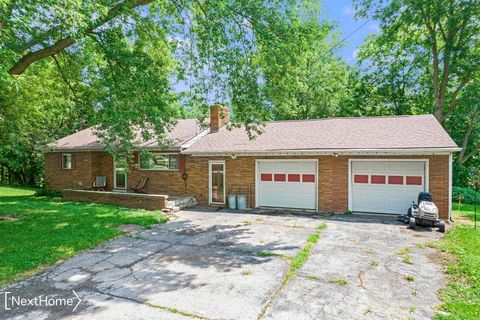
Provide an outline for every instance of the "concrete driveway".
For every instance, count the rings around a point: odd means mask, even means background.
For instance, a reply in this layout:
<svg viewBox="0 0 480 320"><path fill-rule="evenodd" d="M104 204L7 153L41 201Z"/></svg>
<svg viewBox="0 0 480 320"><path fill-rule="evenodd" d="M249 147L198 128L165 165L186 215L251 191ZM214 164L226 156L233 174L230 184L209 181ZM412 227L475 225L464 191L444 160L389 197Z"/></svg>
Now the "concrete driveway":
<svg viewBox="0 0 480 320"><path fill-rule="evenodd" d="M283 212L233 213L208 209L196 208L180 212L178 220L108 242L95 249L83 253L38 275L0 290L0 319L180 319L387 319L430 319L440 303L436 295L445 280L435 251L424 244L441 237L438 232L425 229L412 231L389 217L358 215L347 216L293 215ZM285 281L293 257L306 245L308 236L319 231L320 239L312 248L308 259L289 281ZM41 296L60 301L55 305L45 306L27 302L25 306L12 306L11 297L31 298ZM322 223L328 224L326 229L318 231L317 226ZM6 305L12 310L5 310L5 292L9 292ZM72 299L72 304L61 303L63 299ZM82 300L72 312L78 301L75 294Z"/></svg>

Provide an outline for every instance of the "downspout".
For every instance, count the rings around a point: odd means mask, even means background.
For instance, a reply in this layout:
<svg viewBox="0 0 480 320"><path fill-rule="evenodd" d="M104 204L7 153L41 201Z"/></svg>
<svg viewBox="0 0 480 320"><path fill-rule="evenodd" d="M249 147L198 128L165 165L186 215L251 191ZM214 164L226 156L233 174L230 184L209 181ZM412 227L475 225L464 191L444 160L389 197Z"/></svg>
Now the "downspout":
<svg viewBox="0 0 480 320"><path fill-rule="evenodd" d="M452 153L449 153L449 194L449 200L448 205L449 203L448 210L448 220L451 222L453 222L452 215L451 217L452 205Z"/></svg>

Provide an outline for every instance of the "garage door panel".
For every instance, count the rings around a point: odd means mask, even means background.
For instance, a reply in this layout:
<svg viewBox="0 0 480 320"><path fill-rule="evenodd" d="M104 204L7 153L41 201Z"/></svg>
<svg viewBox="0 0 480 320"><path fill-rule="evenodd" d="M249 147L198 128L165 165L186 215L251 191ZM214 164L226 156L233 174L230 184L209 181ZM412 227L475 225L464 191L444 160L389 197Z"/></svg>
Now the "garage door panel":
<svg viewBox="0 0 480 320"><path fill-rule="evenodd" d="M418 193L425 190L425 161L351 161L352 176L350 184L352 191L351 206L353 211L366 212L392 213L397 214L406 213L412 201L416 201ZM407 177L417 177L413 179L409 179L407 185Z"/></svg>
<svg viewBox="0 0 480 320"><path fill-rule="evenodd" d="M317 166L315 161L263 161L257 162L257 175L258 179L257 184L258 206L312 209L316 209L316 194ZM267 181L271 174L273 181ZM305 182L305 176L308 181L314 182Z"/></svg>

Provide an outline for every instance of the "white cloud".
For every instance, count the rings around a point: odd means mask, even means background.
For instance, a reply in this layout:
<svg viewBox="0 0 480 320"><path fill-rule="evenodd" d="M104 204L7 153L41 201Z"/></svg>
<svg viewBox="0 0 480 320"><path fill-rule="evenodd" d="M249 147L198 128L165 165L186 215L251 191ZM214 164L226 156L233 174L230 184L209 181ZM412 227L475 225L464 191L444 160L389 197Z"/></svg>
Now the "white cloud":
<svg viewBox="0 0 480 320"><path fill-rule="evenodd" d="M358 48L356 49L352 52L352 57L355 61L357 58L360 50Z"/></svg>
<svg viewBox="0 0 480 320"><path fill-rule="evenodd" d="M355 9L351 6L343 6L342 11L342 12L344 15L353 17L355 13Z"/></svg>

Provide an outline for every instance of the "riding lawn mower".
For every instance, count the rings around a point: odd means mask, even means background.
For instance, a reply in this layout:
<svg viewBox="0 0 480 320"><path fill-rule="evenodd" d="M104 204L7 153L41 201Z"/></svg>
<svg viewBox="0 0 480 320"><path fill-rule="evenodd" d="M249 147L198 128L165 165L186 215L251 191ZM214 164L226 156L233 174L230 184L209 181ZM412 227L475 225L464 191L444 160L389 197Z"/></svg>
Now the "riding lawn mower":
<svg viewBox="0 0 480 320"><path fill-rule="evenodd" d="M400 215L399 220L409 225L409 229L414 229L418 225L437 228L441 233L445 232L445 222L440 220L438 214L438 209L432 201L432 195L427 192L419 192L417 204L413 201L406 215Z"/></svg>

